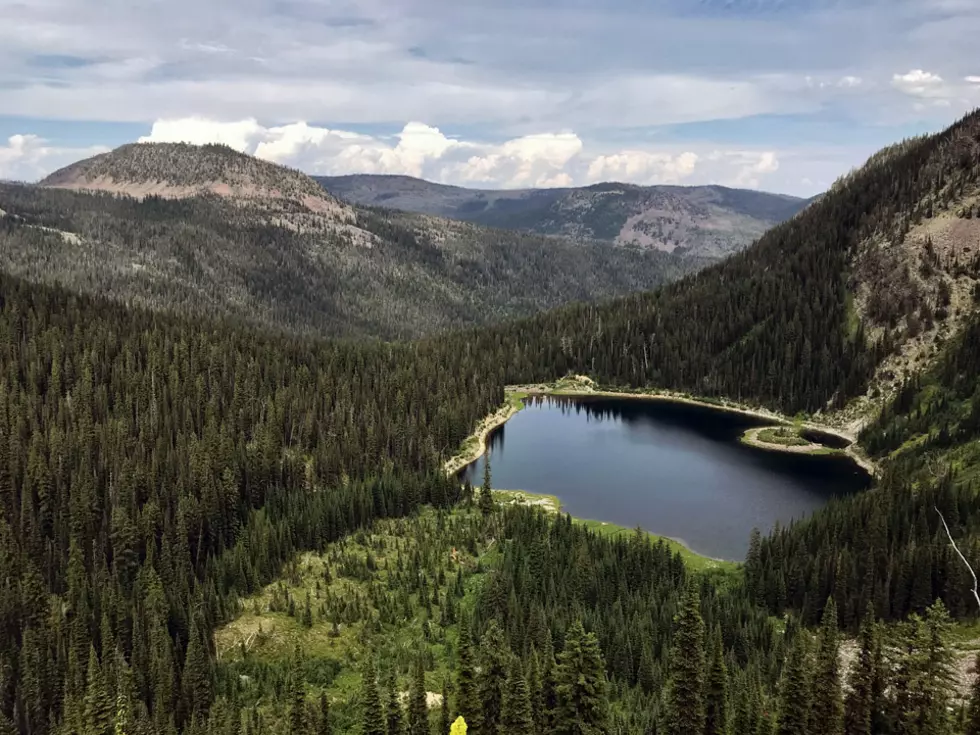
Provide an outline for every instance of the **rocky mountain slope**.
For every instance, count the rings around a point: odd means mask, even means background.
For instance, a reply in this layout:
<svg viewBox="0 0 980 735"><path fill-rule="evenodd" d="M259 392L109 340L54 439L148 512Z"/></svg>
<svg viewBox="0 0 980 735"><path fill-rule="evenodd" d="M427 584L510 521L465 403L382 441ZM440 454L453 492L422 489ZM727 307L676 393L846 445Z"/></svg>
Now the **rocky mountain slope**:
<svg viewBox="0 0 980 735"><path fill-rule="evenodd" d="M304 174L241 154L226 147L177 144L135 144L65 167L34 186L0 185L0 268L34 280L60 283L80 291L106 293L125 302L194 313L225 315L305 333L410 337L447 329L527 315L573 301L590 301L654 287L690 271L698 265L667 254L481 227L476 225L411 214L368 210L339 202Z"/></svg>
<svg viewBox="0 0 980 735"><path fill-rule="evenodd" d="M481 190L441 185L405 176L356 175L333 177L314 177L330 192L342 199L357 204L387 207L430 214L495 226L577 238L596 239L677 253L718 259L744 248L772 226L793 216L811 201L789 196L721 187L638 186L630 184L606 183L580 188L511 190Z"/></svg>

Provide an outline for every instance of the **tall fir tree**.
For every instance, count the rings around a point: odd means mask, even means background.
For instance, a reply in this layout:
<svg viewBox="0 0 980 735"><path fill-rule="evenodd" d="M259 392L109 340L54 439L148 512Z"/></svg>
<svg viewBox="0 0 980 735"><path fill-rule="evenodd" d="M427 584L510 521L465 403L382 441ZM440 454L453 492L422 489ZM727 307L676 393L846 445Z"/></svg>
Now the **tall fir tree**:
<svg viewBox="0 0 980 735"><path fill-rule="evenodd" d="M108 691L102 668L96 654L94 646L91 646L89 653L84 701L84 735L111 735L113 728L113 715L114 709L112 699Z"/></svg>
<svg viewBox="0 0 980 735"><path fill-rule="evenodd" d="M811 699L810 682L811 666L807 634L801 631L796 633L795 639L784 663L779 692L778 724L777 735L808 735L809 729ZM816 732L809 735L818 735Z"/></svg>
<svg viewBox="0 0 980 735"><path fill-rule="evenodd" d="M409 688L408 703L408 729L409 735L429 735L430 727L424 667L422 659L418 658L415 663Z"/></svg>
<svg viewBox="0 0 980 735"><path fill-rule="evenodd" d="M512 657L503 693L500 728L498 730L499 735L527 735L534 731L534 726L529 689L518 658Z"/></svg>
<svg viewBox="0 0 980 735"><path fill-rule="evenodd" d="M556 735L599 735L609 732L609 717L604 665L597 638L594 633L586 634L581 621L575 621L567 631L565 645L559 657L556 676L556 705L552 733Z"/></svg>
<svg viewBox="0 0 980 735"><path fill-rule="evenodd" d="M695 581L691 580L688 584L682 604L675 621L675 627L669 655L669 676L666 705L666 732L670 735L689 735L703 732L705 724L705 633L700 606L700 595Z"/></svg>
<svg viewBox="0 0 980 735"><path fill-rule="evenodd" d="M484 476L478 500L480 510L484 517L490 516L494 509L494 502L492 494L489 448L485 456L484 467Z"/></svg>
<svg viewBox="0 0 980 735"><path fill-rule="evenodd" d="M851 670L848 680L848 691L845 703L845 735L871 735L872 729L873 713L882 707L882 702L876 701L876 681L878 677L876 649L879 644L878 626L874 616L873 606L870 602L863 618L859 635L859 647L856 660Z"/></svg>
<svg viewBox="0 0 980 735"><path fill-rule="evenodd" d="M329 700L326 693L322 692L319 699L318 714L317 720L316 735L332 735L333 732Z"/></svg>
<svg viewBox="0 0 980 735"><path fill-rule="evenodd" d="M711 659L708 666L705 697L705 735L728 735L729 729L728 709L729 705L728 690L728 675L725 660L725 652L720 628L716 627L712 638Z"/></svg>
<svg viewBox="0 0 980 735"><path fill-rule="evenodd" d="M810 732L825 735L840 735L843 731L843 720L844 716L839 656L840 643L838 629L838 612L834 599L830 597L824 609L821 625L818 633L817 644L811 688L812 695Z"/></svg>
<svg viewBox="0 0 980 735"><path fill-rule="evenodd" d="M386 694L386 725L387 735L404 735L405 731L404 712L399 696L395 672L393 670L388 673L385 686Z"/></svg>
<svg viewBox="0 0 980 735"><path fill-rule="evenodd" d="M440 735L443 733L449 733L452 722L448 679L444 679L442 686L442 700L440 709L439 730Z"/></svg>
<svg viewBox="0 0 980 735"><path fill-rule="evenodd" d="M372 656L369 652L362 673L362 683L360 699L361 709L361 735L385 735L385 718L382 703L379 692L377 677Z"/></svg>
<svg viewBox="0 0 980 735"><path fill-rule="evenodd" d="M474 655L468 617L461 614L458 627L459 633L457 648L457 663L455 685L455 713L457 717L462 717L469 723L475 722L476 716L480 708L475 673Z"/></svg>
<svg viewBox="0 0 980 735"><path fill-rule="evenodd" d="M472 721L467 720L473 733L477 735L496 735L500 723L504 682L507 675L507 666L511 654L502 631L496 620L492 618L481 640L480 653L480 670L477 688L479 708Z"/></svg>

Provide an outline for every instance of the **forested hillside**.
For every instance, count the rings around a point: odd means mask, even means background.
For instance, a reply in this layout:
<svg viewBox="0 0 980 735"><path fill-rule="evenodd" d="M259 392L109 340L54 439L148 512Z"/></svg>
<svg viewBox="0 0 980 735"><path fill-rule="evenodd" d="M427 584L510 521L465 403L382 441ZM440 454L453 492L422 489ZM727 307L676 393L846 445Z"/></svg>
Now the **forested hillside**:
<svg viewBox="0 0 980 735"><path fill-rule="evenodd" d="M768 231L754 246L722 263L661 289L600 304L570 306L505 328L472 334L482 351L492 355L502 342L508 378L517 383L527 375L585 373L609 386L662 387L759 403L791 413L844 405L847 400L864 393L881 360L921 338L924 320L943 322L949 335L976 309L980 274L980 229L972 216L980 182L980 113L974 113L938 135L912 140L882 152L793 219ZM928 241L907 238L920 224L941 218L964 224L966 232L940 259ZM969 295L953 309L949 302L953 286ZM909 272L932 275L932 281L913 280ZM893 263L893 254L900 249L910 260ZM930 344L938 351L941 339Z"/></svg>
<svg viewBox="0 0 980 735"><path fill-rule="evenodd" d="M758 191L712 186L642 186L613 182L575 188L511 190L482 190L442 185L405 176L351 175L330 177L313 177L329 192L346 201L361 205L386 207L456 219L496 227L577 238L594 239L716 260L745 248L770 227L789 218L805 207L810 200Z"/></svg>
<svg viewBox="0 0 980 735"><path fill-rule="evenodd" d="M303 200L190 194L135 197L0 184L0 268L36 281L61 284L82 292L106 294L125 302L194 315L233 316L256 325L309 334L403 338L528 315L574 301L590 301L654 287L693 270L699 263L666 254L496 230L411 215L354 209L303 194Z"/></svg>

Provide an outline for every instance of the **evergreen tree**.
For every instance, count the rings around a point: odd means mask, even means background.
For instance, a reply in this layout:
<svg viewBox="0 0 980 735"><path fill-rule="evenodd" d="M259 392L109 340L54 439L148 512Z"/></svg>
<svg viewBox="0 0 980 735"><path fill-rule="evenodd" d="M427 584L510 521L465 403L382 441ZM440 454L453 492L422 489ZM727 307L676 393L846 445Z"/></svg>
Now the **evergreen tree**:
<svg viewBox="0 0 980 735"><path fill-rule="evenodd" d="M599 735L609 732L608 709L604 667L600 648L594 633L586 634L580 621L575 621L567 631L565 645L559 658L556 680L556 706L552 733L556 735Z"/></svg>
<svg viewBox="0 0 980 735"><path fill-rule="evenodd" d="M817 649L811 687L812 696L810 732L825 735L840 735L843 731L843 707L839 657L838 615L836 605L833 598L829 598L824 610L817 641Z"/></svg>
<svg viewBox="0 0 980 735"><path fill-rule="evenodd" d="M805 632L798 632L784 664L779 694L778 723L777 735L808 735L809 717L811 701L809 648ZM809 735L818 735L818 733L810 733Z"/></svg>
<svg viewBox="0 0 980 735"><path fill-rule="evenodd" d="M385 718L382 706L373 659L369 653L362 672L361 707L361 735L385 735Z"/></svg>
<svg viewBox="0 0 980 735"><path fill-rule="evenodd" d="M459 634L457 646L457 662L455 688L455 713L469 722L475 722L480 706L474 669L473 652L468 618L461 615L459 625Z"/></svg>
<svg viewBox="0 0 980 735"><path fill-rule="evenodd" d="M477 735L496 735L500 724L504 681L507 675L507 668L510 652L502 631L496 620L492 618L481 640L480 655L480 672L477 688L479 710L473 718L471 728Z"/></svg>
<svg viewBox="0 0 980 735"><path fill-rule="evenodd" d="M450 700L449 693L448 680L444 679L442 686L442 700L440 710L439 733L449 733L452 724Z"/></svg>
<svg viewBox="0 0 980 735"><path fill-rule="evenodd" d="M484 517L489 516L493 511L495 506L492 494L491 483L491 475L489 455L489 448L485 457L484 466L484 474L483 483L481 487L478 502L480 510Z"/></svg>
<svg viewBox="0 0 980 735"><path fill-rule="evenodd" d="M728 677L723 643L720 628L716 628L713 636L711 658L707 674L705 700L705 735L728 735Z"/></svg>
<svg viewBox="0 0 980 735"><path fill-rule="evenodd" d="M681 608L677 616L669 660L669 677L666 707L666 731L671 735L689 735L703 732L705 725L705 640L704 625L700 608L700 595L694 581L690 581Z"/></svg>
<svg viewBox="0 0 980 735"><path fill-rule="evenodd" d="M387 703L387 713L386 717L387 727L387 735L403 735L405 731L405 727L403 709L400 701L396 678L394 671L390 671L386 681Z"/></svg>
<svg viewBox="0 0 980 735"><path fill-rule="evenodd" d="M872 714L876 709L880 709L882 702L875 702L875 682L880 673L877 671L875 650L878 643L878 627L874 617L873 607L870 603L863 619L859 636L859 648L856 660L848 678L849 689L845 704L845 735L872 735Z"/></svg>
<svg viewBox="0 0 980 735"><path fill-rule="evenodd" d="M409 687L408 710L408 729L409 735L429 735L430 727L424 671L422 659L418 658L414 667L412 679Z"/></svg>
<svg viewBox="0 0 980 735"><path fill-rule="evenodd" d="M186 715L196 714L205 716L211 699L211 672L206 645L201 639L201 634L195 620L191 626L181 683Z"/></svg>
<svg viewBox="0 0 980 735"><path fill-rule="evenodd" d="M112 700L106 686L105 678L94 648L90 646L86 680L86 688L84 700L84 720L85 726L84 735L111 735L113 728L113 709Z"/></svg>
<svg viewBox="0 0 980 735"><path fill-rule="evenodd" d="M504 689L502 703L500 727L498 731L499 735L526 735L533 732L534 728L529 690L518 659L514 657L511 662Z"/></svg>
<svg viewBox="0 0 980 735"><path fill-rule="evenodd" d="M320 694L317 720L316 735L332 735L332 726L329 701L325 692Z"/></svg>

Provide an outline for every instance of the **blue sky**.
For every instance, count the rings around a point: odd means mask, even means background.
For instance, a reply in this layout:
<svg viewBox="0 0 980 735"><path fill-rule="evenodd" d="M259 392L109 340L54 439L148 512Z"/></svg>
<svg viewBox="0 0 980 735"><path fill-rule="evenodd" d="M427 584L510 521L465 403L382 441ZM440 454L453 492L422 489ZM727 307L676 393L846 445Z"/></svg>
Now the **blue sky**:
<svg viewBox="0 0 980 735"><path fill-rule="evenodd" d="M295 0L98 0L0 0L0 162L0 178L35 179L70 161L137 140L218 141L314 173L404 173L455 184L489 187L572 185L615 179L640 183L725 184L807 195L819 192L879 148L904 137L940 129L980 104L980 57L972 50L980 31L978 0L460 0L362 0L358 2Z"/></svg>

